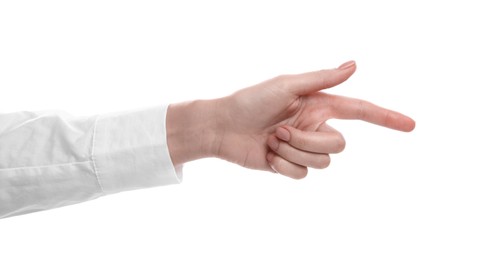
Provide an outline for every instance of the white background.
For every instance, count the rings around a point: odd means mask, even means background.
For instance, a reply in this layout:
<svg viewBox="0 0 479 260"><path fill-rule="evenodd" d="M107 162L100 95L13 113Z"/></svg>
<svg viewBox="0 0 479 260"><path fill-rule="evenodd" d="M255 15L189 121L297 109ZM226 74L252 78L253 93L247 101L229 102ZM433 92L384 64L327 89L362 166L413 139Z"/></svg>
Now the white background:
<svg viewBox="0 0 479 260"><path fill-rule="evenodd" d="M360 122L332 122L344 135L348 143L346 151L333 157L332 165L326 170L313 170L305 180L297 181L276 175L248 170L214 159L198 161L185 165L183 184L114 195L74 206L0 220L0 259L467 259L479 259L479 176L478 77L478 10L474 1L172 1L50 1L6 1L0 1L0 112L27 110L60 109L78 115L88 115L193 99L219 97L282 73L295 73L337 66L350 59L357 60L358 70L350 80L329 92L365 99L409 115L417 121L417 129L408 135Z"/></svg>

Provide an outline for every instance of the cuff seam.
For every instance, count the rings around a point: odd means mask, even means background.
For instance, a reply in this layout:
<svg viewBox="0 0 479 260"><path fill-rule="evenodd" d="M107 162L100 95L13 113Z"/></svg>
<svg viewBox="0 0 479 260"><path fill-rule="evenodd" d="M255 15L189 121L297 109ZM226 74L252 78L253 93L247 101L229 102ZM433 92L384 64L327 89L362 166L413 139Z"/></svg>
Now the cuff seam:
<svg viewBox="0 0 479 260"><path fill-rule="evenodd" d="M101 116L97 116L95 119L94 124L92 137L91 150L91 161L93 166L93 170L99 186L102 194L103 196L105 193L102 183L99 173L99 171L95 161L95 152L97 127L99 118Z"/></svg>

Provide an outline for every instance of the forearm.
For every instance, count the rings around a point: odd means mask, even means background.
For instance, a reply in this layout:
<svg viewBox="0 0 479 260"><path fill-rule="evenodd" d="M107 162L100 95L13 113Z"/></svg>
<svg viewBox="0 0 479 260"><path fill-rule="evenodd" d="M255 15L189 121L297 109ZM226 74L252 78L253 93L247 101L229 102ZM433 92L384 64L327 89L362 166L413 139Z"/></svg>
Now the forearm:
<svg viewBox="0 0 479 260"><path fill-rule="evenodd" d="M216 99L212 100L198 100L174 104L171 104L168 108L166 121L167 135L167 140L171 159L174 165L177 166L190 161L203 158L216 156L222 141L221 127L218 121L221 108L218 108L221 99Z"/></svg>

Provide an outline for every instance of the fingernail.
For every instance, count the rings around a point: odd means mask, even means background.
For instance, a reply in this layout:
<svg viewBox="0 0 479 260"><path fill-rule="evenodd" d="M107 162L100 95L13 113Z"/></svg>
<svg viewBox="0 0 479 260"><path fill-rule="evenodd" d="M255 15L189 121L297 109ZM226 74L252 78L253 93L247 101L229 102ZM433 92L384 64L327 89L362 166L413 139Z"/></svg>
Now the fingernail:
<svg viewBox="0 0 479 260"><path fill-rule="evenodd" d="M268 146L269 144L270 148L276 151L279 147L280 144L277 138L275 137L270 137L269 141L268 142Z"/></svg>
<svg viewBox="0 0 479 260"><path fill-rule="evenodd" d="M270 167L274 172L275 173L277 174L278 172L274 167L274 166L270 164Z"/></svg>
<svg viewBox="0 0 479 260"><path fill-rule="evenodd" d="M344 63L338 67L338 69L343 70L347 69L355 65L355 61L351 60L352 61L349 61L345 63Z"/></svg>
<svg viewBox="0 0 479 260"><path fill-rule="evenodd" d="M276 131L276 135L278 138L287 142L290 140L290 132L286 129L282 127L278 127Z"/></svg>
<svg viewBox="0 0 479 260"><path fill-rule="evenodd" d="M274 157L273 153L269 152L266 157L266 158L269 163L271 163Z"/></svg>
<svg viewBox="0 0 479 260"><path fill-rule="evenodd" d="M278 172L274 167L272 164L273 158L274 158L274 154L270 152L269 152L266 157L267 160L271 169L276 173L278 173Z"/></svg>

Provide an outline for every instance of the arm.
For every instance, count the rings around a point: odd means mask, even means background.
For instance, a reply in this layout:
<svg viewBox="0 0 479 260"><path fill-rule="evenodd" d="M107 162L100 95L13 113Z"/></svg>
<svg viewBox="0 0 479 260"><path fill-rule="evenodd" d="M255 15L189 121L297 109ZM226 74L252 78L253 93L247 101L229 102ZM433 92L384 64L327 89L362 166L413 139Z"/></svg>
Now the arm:
<svg viewBox="0 0 479 260"><path fill-rule="evenodd" d="M343 150L345 143L341 134L325 123L330 118L359 119L401 131L411 131L415 124L413 120L396 112L379 107L364 101L326 94L322 90L339 84L351 76L356 64L349 62L336 69L278 77L239 91L229 96L213 100L201 100L135 111L80 118L51 113L44 114L25 112L9 114L0 114L0 218L63 206L84 201L108 194L129 190L181 182L181 165L189 161L207 157L221 158L248 168L277 172L293 178L302 178L306 176L308 167L323 168L329 166L329 153L337 153Z"/></svg>
<svg viewBox="0 0 479 260"><path fill-rule="evenodd" d="M80 118L53 112L45 113L22 112L7 114L0 114L0 218L63 206L89 200L104 195L122 191L168 184L179 183L181 178L180 172L171 163L167 147L165 123L167 107L161 106L147 109Z"/></svg>
<svg viewBox="0 0 479 260"><path fill-rule="evenodd" d="M325 123L331 118L346 119L358 119L400 131L413 131L415 124L413 120L397 112L382 108L365 101L327 94L321 91L344 82L354 73L356 66L354 62L348 62L335 69L312 72L296 75L287 75L278 77L239 91L229 96L213 100L199 101L170 105L167 117L168 142L173 163L177 165L193 160L206 157L214 157L221 158L248 168L277 172L293 178L302 178L306 176L308 167L324 168L329 165L329 154L342 152L346 143L340 133Z"/></svg>

